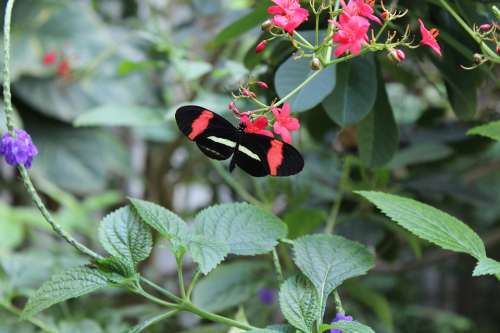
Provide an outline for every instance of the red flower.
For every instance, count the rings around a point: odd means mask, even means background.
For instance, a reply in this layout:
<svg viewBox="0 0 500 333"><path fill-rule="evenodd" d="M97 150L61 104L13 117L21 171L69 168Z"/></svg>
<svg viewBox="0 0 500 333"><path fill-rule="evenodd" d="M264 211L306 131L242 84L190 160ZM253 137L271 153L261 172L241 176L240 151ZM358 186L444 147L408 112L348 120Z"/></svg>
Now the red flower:
<svg viewBox="0 0 500 333"><path fill-rule="evenodd" d="M248 115L244 114L240 117L240 121L245 124L245 129L243 130L247 133L253 133L263 135L270 137L274 137L273 133L271 131L267 130L266 129L268 125L268 119L264 116L260 116L256 118L253 122L249 119Z"/></svg>
<svg viewBox="0 0 500 333"><path fill-rule="evenodd" d="M264 40L262 41L256 46L255 51L257 53L259 53L263 51L267 46L268 40Z"/></svg>
<svg viewBox="0 0 500 333"><path fill-rule="evenodd" d="M269 88L268 84L262 81L257 81L259 82L256 82L259 87L263 89L267 89Z"/></svg>
<svg viewBox="0 0 500 333"><path fill-rule="evenodd" d="M370 25L368 21L360 16L350 16L342 14L339 19L339 22L333 22L339 29L333 37L333 41L338 44L337 48L335 50L335 56L339 57L348 51L353 55L359 54L363 45L367 44L368 40L368 35L367 33Z"/></svg>
<svg viewBox="0 0 500 333"><path fill-rule="evenodd" d="M57 74L61 77L65 78L69 76L71 69L69 62L67 60L63 59L59 64L57 70Z"/></svg>
<svg viewBox="0 0 500 333"><path fill-rule="evenodd" d="M292 143L292 138L290 132L296 131L300 128L300 124L298 119L290 116L291 110L289 103L285 103L281 109L276 107L272 109L272 111L276 119L276 121L273 126L273 129L276 134L280 135L284 142L288 143Z"/></svg>
<svg viewBox="0 0 500 333"><path fill-rule="evenodd" d="M371 20L379 24L383 23L378 17L374 15L373 1L367 3L365 0L350 0L347 6L344 0L340 0L343 10L343 14L351 16L361 16Z"/></svg>
<svg viewBox="0 0 500 333"><path fill-rule="evenodd" d="M51 65L55 63L57 59L57 53L55 52L48 52L43 55L43 59L42 61L44 65Z"/></svg>
<svg viewBox="0 0 500 333"><path fill-rule="evenodd" d="M421 19L419 19L421 35L422 35L422 39L420 43L420 44L429 46L434 52L440 56L441 56L441 50L440 46L437 42L436 39L439 34L438 30L433 28L433 29L428 30Z"/></svg>
<svg viewBox="0 0 500 333"><path fill-rule="evenodd" d="M300 25L308 19L309 13L307 9L301 8L299 0L272 0L276 5L268 8L268 13L274 16L272 20L272 23L277 26L282 28L290 34L293 34L294 30Z"/></svg>

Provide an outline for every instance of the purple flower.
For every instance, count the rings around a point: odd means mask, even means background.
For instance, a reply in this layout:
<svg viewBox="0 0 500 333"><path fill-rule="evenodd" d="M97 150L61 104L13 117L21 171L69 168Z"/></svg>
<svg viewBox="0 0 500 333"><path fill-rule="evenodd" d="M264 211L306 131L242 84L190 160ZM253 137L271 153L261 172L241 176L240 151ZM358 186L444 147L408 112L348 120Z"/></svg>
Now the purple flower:
<svg viewBox="0 0 500 333"><path fill-rule="evenodd" d="M33 143L30 135L25 131L21 129L15 129L16 136L14 139L9 132L3 135L0 141L0 156L3 155L6 161L9 165L14 166L22 164L27 168L31 167L33 159L38 153L38 151L36 147Z"/></svg>
<svg viewBox="0 0 500 333"><path fill-rule="evenodd" d="M351 316L346 316L345 314L341 313L337 313L335 318L332 322L332 324L339 321L353 321L353 317ZM331 329L330 333L343 333L341 330L335 329Z"/></svg>
<svg viewBox="0 0 500 333"><path fill-rule="evenodd" d="M273 290L268 288L261 288L258 292L258 296L261 303L266 305L270 305L274 303L275 294Z"/></svg>

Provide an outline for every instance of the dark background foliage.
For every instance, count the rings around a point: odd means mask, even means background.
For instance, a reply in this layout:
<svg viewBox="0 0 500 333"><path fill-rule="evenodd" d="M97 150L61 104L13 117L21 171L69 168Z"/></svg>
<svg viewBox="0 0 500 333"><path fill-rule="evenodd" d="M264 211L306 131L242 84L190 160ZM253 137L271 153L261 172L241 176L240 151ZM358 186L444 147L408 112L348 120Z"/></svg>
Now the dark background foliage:
<svg viewBox="0 0 500 333"><path fill-rule="evenodd" d="M18 0L14 9L12 40L12 62L13 90L17 119L32 135L40 151L32 172L37 185L61 224L95 249L98 217L125 201L126 196L144 197L187 217L208 204L242 200L224 180L227 171L211 163L180 135L172 119L177 105L190 101L224 113L231 94L250 74L270 84L271 90L256 92L271 99L290 90L290 82L302 82L307 62L286 63L293 51L287 43L273 42L264 53L256 55L253 50L260 37L259 25L266 17L267 1L152 1L112 0L102 1ZM399 65L389 61L384 53L327 71L292 102L304 127L295 142L306 158L306 168L299 176L286 179L252 179L238 170L233 177L258 199L269 204L288 223L291 239L321 229L338 194L341 157L360 154L360 162L354 165L347 189L369 189L396 192L425 202L457 216L483 236L490 257L500 259L500 146L491 140L465 135L469 127L500 118L498 68L484 66L468 71L459 66L471 66L477 46L445 11L433 1L398 1L398 5L411 11L400 23L417 31L417 17L440 29L444 57L436 58L426 48L407 52L408 59ZM379 332L499 332L499 283L490 277L471 278L474 262L469 257L441 251L390 223L359 197L347 193L339 218L338 233L367 244L377 253L377 266L368 276L348 282L341 290L346 310ZM36 332L32 324L19 322L9 305L22 307L26 297L54 272L84 260L53 236L26 196L12 169L0 164L0 306L0 332ZM122 332L155 310L153 306L116 291L108 291L56 306L40 318L57 326L61 332ZM262 286L275 288L271 269L256 284L253 279L239 282L248 292L243 304L249 318L255 325L281 321L277 304L261 306L255 292ZM167 286L175 274L175 261L160 244L142 270ZM192 316L186 314L149 330L153 332L222 332ZM471 25L491 21L485 2L454 0L454 6ZM68 61L72 72L66 77L57 76L57 65L43 65L42 58L49 51ZM351 87L345 118L339 112L338 96L334 96L332 82ZM350 70L359 76L348 81L340 74ZM253 260L269 264L268 257ZM224 310L234 315L235 306ZM4 131L4 119L0 116L0 126ZM307 23L300 29L311 30Z"/></svg>

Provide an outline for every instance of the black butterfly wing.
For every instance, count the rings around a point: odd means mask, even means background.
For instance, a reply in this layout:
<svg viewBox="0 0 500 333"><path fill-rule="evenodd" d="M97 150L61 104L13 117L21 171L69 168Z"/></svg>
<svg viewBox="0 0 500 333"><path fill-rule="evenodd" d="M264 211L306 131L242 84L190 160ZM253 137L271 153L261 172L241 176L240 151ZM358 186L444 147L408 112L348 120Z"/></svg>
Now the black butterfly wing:
<svg viewBox="0 0 500 333"><path fill-rule="evenodd" d="M239 148L235 153L235 163L246 172L253 176L258 177L269 175L274 176L290 176L299 173L304 168L304 160L300 153L292 146L280 140L257 134L251 134L245 133L241 136Z"/></svg>
<svg viewBox="0 0 500 333"><path fill-rule="evenodd" d="M224 160L230 157L233 153L238 137L238 133L236 128L231 123L221 116L211 111L199 106L193 105L185 106L178 109L175 116L178 127L190 140L196 142L201 151L210 158L220 160Z"/></svg>

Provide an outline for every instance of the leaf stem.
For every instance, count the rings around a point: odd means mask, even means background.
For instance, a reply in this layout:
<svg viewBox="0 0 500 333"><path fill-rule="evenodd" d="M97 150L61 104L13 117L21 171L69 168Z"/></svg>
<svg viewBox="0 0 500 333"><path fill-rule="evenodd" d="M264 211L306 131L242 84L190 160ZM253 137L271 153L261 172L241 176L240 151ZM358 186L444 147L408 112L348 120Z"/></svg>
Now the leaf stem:
<svg viewBox="0 0 500 333"><path fill-rule="evenodd" d="M181 305L181 309L194 313L201 317L211 321L220 323L231 327L235 327L244 330L257 330L258 328L248 324L244 323L225 317L206 311L196 306L190 302L187 302Z"/></svg>
<svg viewBox="0 0 500 333"><path fill-rule="evenodd" d="M191 296L193 290L196 285L196 284L201 276L201 272L198 270L197 270L192 279L188 287L186 297L189 301Z"/></svg>
<svg viewBox="0 0 500 333"><path fill-rule="evenodd" d="M141 288L135 288L130 290L140 295L154 303L155 303L162 306L180 309L181 307L179 304L175 303L168 302L154 296L148 293L144 290Z"/></svg>
<svg viewBox="0 0 500 333"><path fill-rule="evenodd" d="M183 300L185 300L187 299L186 294L187 296L186 292L184 279L183 272L183 257L182 255L178 257L177 256L176 260L178 276L178 281L180 293Z"/></svg>
<svg viewBox="0 0 500 333"><path fill-rule="evenodd" d="M280 284L284 282L284 277L280 262L279 256L277 252L276 247L274 247L272 251L273 261L275 268L278 280Z"/></svg>
<svg viewBox="0 0 500 333"><path fill-rule="evenodd" d="M307 46L306 47L311 49L315 49L316 48L299 33L296 30L294 33L295 37L296 36L301 40L303 44L306 44L303 46Z"/></svg>
<svg viewBox="0 0 500 333"><path fill-rule="evenodd" d="M337 196L333 206L325 228L324 233L329 234L333 233L334 228L336 224L337 219L340 209L346 187L349 178L351 166L351 161L350 156L347 156L344 161L343 169L341 177L339 181Z"/></svg>
<svg viewBox="0 0 500 333"><path fill-rule="evenodd" d="M166 289L158 285L146 278L141 276L140 279L143 282L155 290L166 296L170 299L176 302L182 302L182 299Z"/></svg>
<svg viewBox="0 0 500 333"><path fill-rule="evenodd" d="M319 69L313 73L307 78L299 85L291 91L285 96L277 102L276 101L275 106L279 106L283 104L294 95L300 91L322 71L322 69Z"/></svg>

